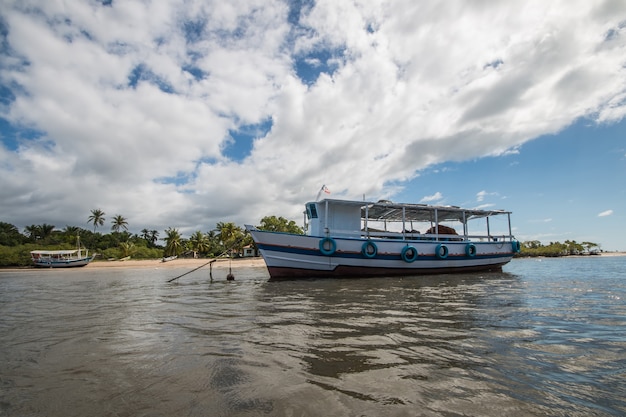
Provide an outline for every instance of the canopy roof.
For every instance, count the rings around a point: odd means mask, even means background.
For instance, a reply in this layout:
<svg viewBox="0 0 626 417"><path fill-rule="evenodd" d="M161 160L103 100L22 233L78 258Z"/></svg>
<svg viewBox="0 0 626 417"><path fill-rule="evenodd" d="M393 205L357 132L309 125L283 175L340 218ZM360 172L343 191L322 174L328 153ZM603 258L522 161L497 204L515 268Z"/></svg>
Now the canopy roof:
<svg viewBox="0 0 626 417"><path fill-rule="evenodd" d="M78 250L35 250L30 252L31 254L46 255L70 255L74 254L78 252Z"/></svg>
<svg viewBox="0 0 626 417"><path fill-rule="evenodd" d="M403 221L416 221L431 222L457 221L461 222L473 219L506 214L510 214L510 211L492 210L466 209L454 206L436 206L421 204L395 203L385 200L374 202L352 201L326 199L318 203L324 204L326 200L331 205L359 205L361 208L361 217L374 221Z"/></svg>

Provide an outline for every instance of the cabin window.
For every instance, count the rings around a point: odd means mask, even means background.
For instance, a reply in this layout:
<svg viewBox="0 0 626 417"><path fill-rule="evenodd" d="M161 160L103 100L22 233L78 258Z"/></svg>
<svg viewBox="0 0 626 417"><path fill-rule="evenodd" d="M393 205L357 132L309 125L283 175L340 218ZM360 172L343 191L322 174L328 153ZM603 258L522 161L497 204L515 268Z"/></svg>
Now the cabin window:
<svg viewBox="0 0 626 417"><path fill-rule="evenodd" d="M318 218L318 216L316 207L317 206L313 203L307 205L307 215L309 219L314 219Z"/></svg>

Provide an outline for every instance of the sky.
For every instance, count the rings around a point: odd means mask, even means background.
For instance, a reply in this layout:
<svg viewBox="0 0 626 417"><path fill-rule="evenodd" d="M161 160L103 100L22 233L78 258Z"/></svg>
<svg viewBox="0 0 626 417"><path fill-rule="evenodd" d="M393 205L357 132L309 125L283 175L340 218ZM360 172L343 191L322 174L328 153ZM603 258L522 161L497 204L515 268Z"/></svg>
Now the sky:
<svg viewBox="0 0 626 417"><path fill-rule="evenodd" d="M0 221L19 227L47 223L61 229L68 225L92 229L87 220L93 209L105 211L105 225L97 229L108 233L114 215L125 216L130 231L177 229L187 236L197 230L208 232L219 222L258 224L263 217L274 215L302 222L303 203L314 199L323 184L331 191L330 197L464 206L511 210L514 235L520 240L595 242L607 251L626 250L626 2L619 0L490 1L384 0L357 1L313 0L123 0L3 0L0 5Z"/></svg>

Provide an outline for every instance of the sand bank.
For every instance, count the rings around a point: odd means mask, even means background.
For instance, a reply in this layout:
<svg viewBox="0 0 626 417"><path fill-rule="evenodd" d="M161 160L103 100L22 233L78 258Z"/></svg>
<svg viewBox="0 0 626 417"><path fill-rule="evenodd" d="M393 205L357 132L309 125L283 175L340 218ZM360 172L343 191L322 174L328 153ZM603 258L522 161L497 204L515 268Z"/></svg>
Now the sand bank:
<svg viewBox="0 0 626 417"><path fill-rule="evenodd" d="M166 262L162 262L160 259L156 260L137 260L115 261L94 261L85 267L90 269L95 268L189 268L191 269L208 263L212 259L193 259L181 258ZM232 260L232 268L243 267L263 267L266 265L261 257L256 258L238 258ZM212 265L215 267L229 267L229 259L219 259Z"/></svg>
<svg viewBox="0 0 626 417"><path fill-rule="evenodd" d="M162 262L161 259L149 260L105 261L98 260L93 261L83 268L90 269L113 268L144 268L149 269L162 268L173 269L184 268L193 269L207 264L212 259L190 259L182 258L167 262ZM255 258L243 258L233 259L231 264L228 259L220 259L213 263L213 267L222 268L228 268L230 265L232 268L251 267L265 267L265 263L260 256ZM37 268L33 266L25 267L1 267L0 271L23 271L28 270L47 269L45 268Z"/></svg>

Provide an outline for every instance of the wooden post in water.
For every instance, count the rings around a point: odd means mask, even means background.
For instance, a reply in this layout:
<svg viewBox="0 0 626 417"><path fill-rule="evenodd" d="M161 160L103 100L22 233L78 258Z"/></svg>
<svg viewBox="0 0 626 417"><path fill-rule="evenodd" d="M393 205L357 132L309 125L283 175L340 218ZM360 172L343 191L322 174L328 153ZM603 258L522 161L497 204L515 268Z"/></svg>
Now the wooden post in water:
<svg viewBox="0 0 626 417"><path fill-rule="evenodd" d="M235 278L233 274L232 273L232 249L230 250L229 265L229 272L226 277L227 281L233 281Z"/></svg>

